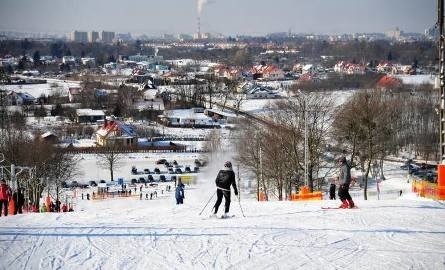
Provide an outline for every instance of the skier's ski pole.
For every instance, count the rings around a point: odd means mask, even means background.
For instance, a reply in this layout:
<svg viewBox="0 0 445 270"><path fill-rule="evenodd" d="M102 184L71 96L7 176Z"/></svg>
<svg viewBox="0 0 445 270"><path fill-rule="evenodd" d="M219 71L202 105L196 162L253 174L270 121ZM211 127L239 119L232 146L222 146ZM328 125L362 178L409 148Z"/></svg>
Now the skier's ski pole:
<svg viewBox="0 0 445 270"><path fill-rule="evenodd" d="M244 217L245 217L244 212L241 205L240 201L241 191L240 178L239 167L239 163L237 166L238 183L238 185L239 193L237 197L238 197L239 206L242 214L243 216Z"/></svg>
<svg viewBox="0 0 445 270"><path fill-rule="evenodd" d="M244 218L245 216L245 215L242 207L240 201L240 195L239 193L238 200L240 209L243 216Z"/></svg>
<svg viewBox="0 0 445 270"><path fill-rule="evenodd" d="M216 190L205 205L204 207L199 214L200 215L201 215L207 206L213 198L215 196L216 192Z"/></svg>

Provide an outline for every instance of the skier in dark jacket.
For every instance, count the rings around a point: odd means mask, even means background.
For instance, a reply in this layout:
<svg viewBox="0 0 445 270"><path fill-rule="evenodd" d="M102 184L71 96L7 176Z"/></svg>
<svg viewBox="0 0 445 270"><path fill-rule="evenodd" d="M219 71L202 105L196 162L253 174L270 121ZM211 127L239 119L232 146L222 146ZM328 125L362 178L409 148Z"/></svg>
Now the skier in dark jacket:
<svg viewBox="0 0 445 270"><path fill-rule="evenodd" d="M339 176L339 185L338 195L342 203L339 208L354 208L355 205L349 193L349 186L351 182L351 169L346 159L346 157L341 157L339 160L340 171Z"/></svg>
<svg viewBox="0 0 445 270"><path fill-rule="evenodd" d="M232 169L232 165L230 161L226 161L224 165L224 169L220 170L215 181L217 188L216 195L217 193L217 200L214 206L214 216L216 216L219 207L222 201L223 195L225 199L225 214L221 217L227 217L229 211L231 199L231 192L230 187L233 186L234 192L237 197L238 192L235 179L235 175Z"/></svg>
<svg viewBox="0 0 445 270"><path fill-rule="evenodd" d="M24 196L23 191L20 187L17 192L14 192L12 198L15 204L14 211L14 215L23 213L23 207L25 203L25 199Z"/></svg>
<svg viewBox="0 0 445 270"><path fill-rule="evenodd" d="M184 189L185 185L182 183L181 179L178 179L178 182L176 187L175 194L177 204L183 204L184 194Z"/></svg>
<svg viewBox="0 0 445 270"><path fill-rule="evenodd" d="M336 198L335 193L336 189L336 185L333 183L330 184L329 194L330 200L335 200Z"/></svg>

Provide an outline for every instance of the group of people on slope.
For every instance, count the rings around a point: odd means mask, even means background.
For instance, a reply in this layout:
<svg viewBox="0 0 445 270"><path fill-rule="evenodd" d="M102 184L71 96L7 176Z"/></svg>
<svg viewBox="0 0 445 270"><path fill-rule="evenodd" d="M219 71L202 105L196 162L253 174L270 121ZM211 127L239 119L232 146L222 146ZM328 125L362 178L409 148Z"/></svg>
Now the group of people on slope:
<svg viewBox="0 0 445 270"><path fill-rule="evenodd" d="M17 191L13 192L12 192L11 188L7 185L5 180L3 178L0 182L0 217L2 214L2 212L5 217L6 216L8 215L9 205L12 201L14 206L13 213L14 215L18 213L22 214L25 201L23 190L19 187Z"/></svg>
<svg viewBox="0 0 445 270"><path fill-rule="evenodd" d="M235 178L235 175L230 161L226 161L224 164L224 168L219 171L215 181L217 190L216 191L217 199L213 209L213 216L216 216L223 199L225 199L225 205L223 217L227 217L230 209L231 197L231 186L234 190L235 196L238 196L238 191ZM351 183L351 167L344 155L337 160L339 168L338 185L339 183L338 195L342 203L339 207L342 208L354 208L355 205L349 192L349 187ZM177 204L182 204L184 197L184 185L179 179L176 189L176 200ZM335 199L335 185L331 185L330 190L330 195L331 199Z"/></svg>

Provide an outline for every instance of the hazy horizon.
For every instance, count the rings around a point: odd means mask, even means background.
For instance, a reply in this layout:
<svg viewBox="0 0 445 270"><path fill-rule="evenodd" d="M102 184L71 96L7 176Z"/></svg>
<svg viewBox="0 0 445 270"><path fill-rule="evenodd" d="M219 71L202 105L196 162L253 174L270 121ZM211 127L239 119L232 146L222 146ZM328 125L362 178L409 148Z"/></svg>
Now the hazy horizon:
<svg viewBox="0 0 445 270"><path fill-rule="evenodd" d="M221 33L225 35L263 35L276 32L327 34L336 34L384 32L398 27L405 32L423 33L425 29L434 25L436 20L436 0L341 0L337 1L315 0L281 0L271 1L259 0L255 1L225 0L164 0L160 1L144 0L92 0L83 2L76 0L0 0L0 29L7 31L38 32L64 34L75 30L84 31L113 31L122 33L143 34L154 36L164 34L193 33L197 31L198 12L201 12L201 32Z"/></svg>

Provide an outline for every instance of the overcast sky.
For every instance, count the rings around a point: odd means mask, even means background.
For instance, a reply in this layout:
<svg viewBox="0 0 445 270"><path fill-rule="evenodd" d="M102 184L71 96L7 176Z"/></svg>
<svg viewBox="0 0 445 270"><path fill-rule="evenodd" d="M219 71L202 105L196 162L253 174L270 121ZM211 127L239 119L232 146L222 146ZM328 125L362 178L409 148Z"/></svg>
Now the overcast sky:
<svg viewBox="0 0 445 270"><path fill-rule="evenodd" d="M436 0L269 0L198 0L207 3L202 6L201 25L202 32L222 33L226 35L246 34L253 35L261 35L273 32L314 33L329 34L367 32L384 32L397 27L406 32L422 32L436 22ZM151 35L186 33L196 32L198 15L197 0L28 0L0 0L0 29L39 32L69 32L73 30L106 30L139 34L145 33Z"/></svg>

